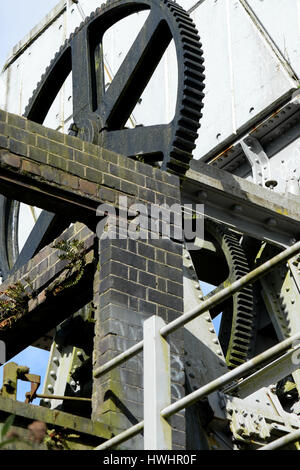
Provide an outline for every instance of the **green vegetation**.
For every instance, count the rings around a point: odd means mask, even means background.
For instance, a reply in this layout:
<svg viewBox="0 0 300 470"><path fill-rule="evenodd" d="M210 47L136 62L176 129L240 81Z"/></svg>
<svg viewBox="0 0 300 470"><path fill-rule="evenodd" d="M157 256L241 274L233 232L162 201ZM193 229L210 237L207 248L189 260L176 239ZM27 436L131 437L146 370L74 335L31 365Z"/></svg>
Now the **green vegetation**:
<svg viewBox="0 0 300 470"><path fill-rule="evenodd" d="M56 285L53 290L53 294L56 295L66 288L71 287L77 284L81 279L83 275L86 264L85 257L85 250L84 243L76 239L70 241L63 240L56 243L52 248L58 249L63 252L59 256L59 260L65 260L69 261L65 269L70 270L67 277L68 278Z"/></svg>
<svg viewBox="0 0 300 470"><path fill-rule="evenodd" d="M14 284L9 286L5 291L1 293L0 298L0 329L3 329L7 327L11 327L14 322L28 312L28 302L32 297L32 293L28 292L25 285L19 281ZM29 279L25 279L31 289L32 291L32 286Z"/></svg>

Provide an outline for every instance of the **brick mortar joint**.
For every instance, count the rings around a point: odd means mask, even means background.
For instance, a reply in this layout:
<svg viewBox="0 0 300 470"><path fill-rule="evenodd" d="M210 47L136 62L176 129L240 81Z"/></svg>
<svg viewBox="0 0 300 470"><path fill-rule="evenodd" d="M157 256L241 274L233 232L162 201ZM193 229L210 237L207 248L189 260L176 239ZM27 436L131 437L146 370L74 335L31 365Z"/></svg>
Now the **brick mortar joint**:
<svg viewBox="0 0 300 470"><path fill-rule="evenodd" d="M152 168L152 179L149 175L149 165L138 161L134 161L133 169L127 158L121 155L114 154L113 152L107 151L96 145L90 143L86 143L76 137L70 136L46 127L42 125L29 120L23 117L4 111L0 109L0 123L5 124L8 128L19 130L23 133L28 134L28 141L30 135L36 142L39 137L46 144L47 142L57 144L71 150L73 156L75 151L81 151L88 156L94 158L101 157L101 161L107 162L111 165L115 165L115 160L117 157L118 165L127 172L143 173L143 168L145 169L144 174L145 179L149 178L160 183L173 187L180 186L180 179L157 168ZM113 154L114 158L110 161L109 157L104 159L102 155L103 151L107 157ZM19 141L25 144L32 145L24 140ZM160 174L160 177L156 179L154 174ZM5 137L10 137L9 135L1 134Z"/></svg>
<svg viewBox="0 0 300 470"><path fill-rule="evenodd" d="M83 175L79 172L75 175L75 171L62 170L59 166L53 164L49 164L48 157L52 153L46 153L46 162L41 162L37 159L33 157L19 155L9 150L1 148L0 151L1 166L19 175L32 178L41 184L46 184L63 189L62 186L73 192L78 192L92 199L96 199L100 202L105 199L107 195L101 193L101 191L110 191L114 196L115 202L118 197L127 197L132 204L142 204L151 207L159 207L160 203L151 203L140 197L134 197L125 190L117 190L112 187L106 186L102 183L102 179L97 183L93 181L88 177ZM116 207L122 211L122 207L116 202L110 204ZM153 190L147 190L153 194L163 194ZM107 174L99 171L102 176ZM181 202L178 197L178 204ZM140 186L141 190L144 187Z"/></svg>

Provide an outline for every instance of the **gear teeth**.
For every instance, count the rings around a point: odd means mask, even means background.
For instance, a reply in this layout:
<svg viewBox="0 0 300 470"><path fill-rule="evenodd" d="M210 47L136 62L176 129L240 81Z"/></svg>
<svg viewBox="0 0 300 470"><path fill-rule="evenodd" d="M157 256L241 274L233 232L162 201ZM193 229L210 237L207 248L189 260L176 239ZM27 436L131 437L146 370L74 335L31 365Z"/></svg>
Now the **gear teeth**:
<svg viewBox="0 0 300 470"><path fill-rule="evenodd" d="M255 316L253 309L253 291L251 286L247 286L240 291L233 295L233 306L231 326L230 332L227 339L228 344L226 356L226 361L229 368L234 368L248 360L251 352L251 343L253 335ZM218 241L224 253L229 266L230 274L229 281L232 282L241 278L250 271L247 259L243 250L239 242L238 236L217 224L210 222L206 227ZM222 315L227 315L230 313L225 310Z"/></svg>
<svg viewBox="0 0 300 470"><path fill-rule="evenodd" d="M181 127L181 128L177 130L176 135L186 140L187 138L191 137L196 139L198 134L192 130L185 127Z"/></svg>
<svg viewBox="0 0 300 470"><path fill-rule="evenodd" d="M182 179L187 169L184 163L189 161L192 157L192 152L195 147L195 141L198 136L197 131L200 126L199 121L202 116L201 110L203 106L203 99L204 95L202 92L204 88L203 61L200 39L196 28L192 20L185 10L179 5L171 1L164 0L165 5L167 5L173 14L179 30L182 45L185 77L182 103L178 120L179 127L175 134L173 147L170 153L171 160L167 165L169 171L176 172ZM176 160L176 167L174 167L174 160Z"/></svg>
<svg viewBox="0 0 300 470"><path fill-rule="evenodd" d="M192 19L188 17L184 16L180 13L175 13L174 15L176 19L176 21L180 24L186 25L187 27L192 25L193 23Z"/></svg>

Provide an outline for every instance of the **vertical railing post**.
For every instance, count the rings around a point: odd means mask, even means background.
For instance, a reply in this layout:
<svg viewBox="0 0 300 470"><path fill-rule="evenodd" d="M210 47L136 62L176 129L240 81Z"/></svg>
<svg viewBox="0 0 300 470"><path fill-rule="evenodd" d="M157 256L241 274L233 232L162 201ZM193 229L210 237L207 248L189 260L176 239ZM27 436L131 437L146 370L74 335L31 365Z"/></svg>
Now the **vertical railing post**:
<svg viewBox="0 0 300 470"><path fill-rule="evenodd" d="M170 425L167 420L161 417L160 411L171 402L170 352L170 348L168 343L160 334L160 330L166 323L158 316L154 316L144 321L144 450L172 450L172 430Z"/></svg>

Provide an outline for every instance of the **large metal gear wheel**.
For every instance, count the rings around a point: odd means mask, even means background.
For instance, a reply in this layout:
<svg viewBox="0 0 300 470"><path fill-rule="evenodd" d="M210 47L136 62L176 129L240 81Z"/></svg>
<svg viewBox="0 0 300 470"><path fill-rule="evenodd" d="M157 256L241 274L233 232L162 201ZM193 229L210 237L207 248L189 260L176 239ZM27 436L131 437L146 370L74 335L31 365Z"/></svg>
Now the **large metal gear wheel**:
<svg viewBox="0 0 300 470"><path fill-rule="evenodd" d="M158 164L161 168L183 177L188 168L197 135L202 106L204 83L202 50L197 30L189 16L176 2L169 0L109 0L88 17L74 32L57 53L39 82L25 111L25 117L38 123L43 123L52 104L68 75L72 70L73 84L73 120L72 133L83 139L129 157L142 156L145 162ZM133 129L124 128L126 123L168 46L173 39L175 44L178 68L178 88L175 117L168 125L139 126ZM20 257L18 253L17 233L18 229L17 216L19 208L16 203L1 198L0 211L1 226L0 239L0 267L2 276L6 277L13 267L19 267L62 231L71 222L62 220L52 214L42 213ZM108 89L105 92L102 41L104 34L108 29L122 19L134 13L147 10L149 14L147 19Z"/></svg>
<svg viewBox="0 0 300 470"><path fill-rule="evenodd" d="M25 116L31 120L42 123L55 97L71 70L73 74L73 120L79 137L126 156L142 155L146 162L156 160L162 162L162 167L183 176L188 167L197 136L201 114L204 83L202 50L197 30L187 13L173 1L165 0L113 0L99 8L80 25L61 48L40 81L25 112ZM145 88L172 39L175 43L178 68L178 89L175 116L171 123L165 125L143 126L132 129L128 129L124 127ZM131 14L145 10L150 10L149 16L108 89L105 92L102 41L104 33L117 22Z"/></svg>

